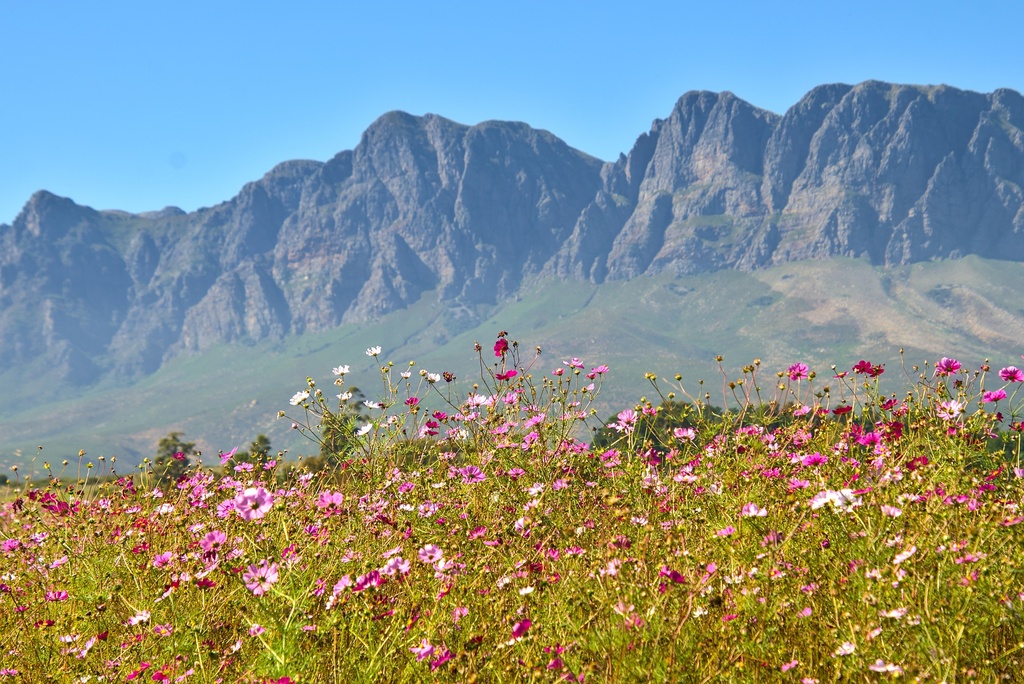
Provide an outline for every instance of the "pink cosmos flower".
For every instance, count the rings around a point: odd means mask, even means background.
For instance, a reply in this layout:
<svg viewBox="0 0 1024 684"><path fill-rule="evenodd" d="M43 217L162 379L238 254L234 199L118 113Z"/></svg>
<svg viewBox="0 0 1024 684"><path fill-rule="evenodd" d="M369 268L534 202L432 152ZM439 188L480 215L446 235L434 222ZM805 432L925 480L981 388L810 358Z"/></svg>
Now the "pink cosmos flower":
<svg viewBox="0 0 1024 684"><path fill-rule="evenodd" d="M429 658L434 652L434 646L430 644L427 639L422 639L420 645L416 647L411 647L410 651L416 655L417 661L422 661ZM504 340L500 338L499 342L504 342Z"/></svg>
<svg viewBox="0 0 1024 684"><path fill-rule="evenodd" d="M634 430L639 417L633 409L627 409L622 411L617 415L618 421L610 426L618 432L630 433Z"/></svg>
<svg viewBox="0 0 1024 684"><path fill-rule="evenodd" d="M234 508L241 518L248 521L264 517L267 512L272 508L274 500L273 495L263 487L259 486L246 489L234 498Z"/></svg>
<svg viewBox="0 0 1024 684"><path fill-rule="evenodd" d="M955 400L950 400L948 401L940 402L938 406L937 415L944 420L953 420L963 413L965 406L963 403Z"/></svg>
<svg viewBox="0 0 1024 684"><path fill-rule="evenodd" d="M279 580L278 563L270 563L265 559L260 561L258 565L249 565L246 572L243 575L243 580L246 584L247 588L256 596L261 596L275 583Z"/></svg>
<svg viewBox="0 0 1024 684"><path fill-rule="evenodd" d="M151 565L156 568L163 568L172 562L174 555L172 552L166 552L155 555Z"/></svg>
<svg viewBox="0 0 1024 684"><path fill-rule="evenodd" d="M1017 383L1024 382L1024 371L1022 371L1018 368L1014 366L1009 366L999 370L999 377L1006 382L1015 382Z"/></svg>
<svg viewBox="0 0 1024 684"><path fill-rule="evenodd" d="M983 393L983 403L994 403L1007 397L1007 393L1002 388L994 391L987 391Z"/></svg>
<svg viewBox="0 0 1024 684"><path fill-rule="evenodd" d="M717 530L716 535L720 537L726 537L730 536L736 532L735 528L731 526L728 526L718 531Z"/></svg>
<svg viewBox="0 0 1024 684"><path fill-rule="evenodd" d="M419 550L418 557L423 563L434 563L443 557L443 550L432 544L427 544Z"/></svg>
<svg viewBox="0 0 1024 684"><path fill-rule="evenodd" d="M696 432L694 428L684 428L680 427L673 430L673 434L677 439L685 441L693 440L696 436Z"/></svg>
<svg viewBox="0 0 1024 684"><path fill-rule="evenodd" d="M461 476L463 484L475 484L483 481L487 478L484 473L476 466L470 465L462 468L458 471Z"/></svg>
<svg viewBox="0 0 1024 684"><path fill-rule="evenodd" d="M411 568L411 564L400 556L394 556L388 560L384 567L380 569L380 574L392 576L398 573L405 574L409 572Z"/></svg>
<svg viewBox="0 0 1024 684"><path fill-rule="evenodd" d="M203 539L200 542L200 546L204 552L211 553L218 551L227 540L226 534L223 532L218 530L214 530L205 535Z"/></svg>
<svg viewBox="0 0 1024 684"><path fill-rule="evenodd" d="M746 503L741 509L741 515L744 517L763 517L767 515L767 510L758 506L756 503Z"/></svg>
<svg viewBox="0 0 1024 684"><path fill-rule="evenodd" d="M580 359L574 357L569 360L563 362L563 364L571 369L583 369L584 365Z"/></svg>
<svg viewBox="0 0 1024 684"><path fill-rule="evenodd" d="M344 496L341 492L323 491L318 495L317 507L323 510L326 514L341 513L342 511L341 507L344 501Z"/></svg>
<svg viewBox="0 0 1024 684"><path fill-rule="evenodd" d="M532 625L532 623L528 618L514 623L512 631L512 635L513 639L519 639L523 637Z"/></svg>
<svg viewBox="0 0 1024 684"><path fill-rule="evenodd" d="M942 357L935 367L935 375L942 377L957 373L962 367L961 363L955 359L946 357Z"/></svg>
<svg viewBox="0 0 1024 684"><path fill-rule="evenodd" d="M793 381L797 381L803 379L807 379L809 376L809 367L803 363L794 363L788 367L787 371L790 379Z"/></svg>

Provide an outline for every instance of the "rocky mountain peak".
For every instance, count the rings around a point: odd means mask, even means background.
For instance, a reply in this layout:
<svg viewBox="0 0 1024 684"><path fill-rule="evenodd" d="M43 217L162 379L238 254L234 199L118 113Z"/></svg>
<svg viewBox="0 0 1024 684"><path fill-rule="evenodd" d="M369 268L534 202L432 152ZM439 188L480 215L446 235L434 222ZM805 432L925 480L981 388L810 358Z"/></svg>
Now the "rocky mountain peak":
<svg viewBox="0 0 1024 684"><path fill-rule="evenodd" d="M523 122L490 121L467 126L433 114L386 113L368 127L357 146L326 161L284 161L219 205L189 213L173 208L139 214L91 209L44 191L34 194L11 226L0 226L0 364L85 384L113 371L125 377L150 372L173 355L199 352L225 342L244 344L371 319L431 295L450 313L453 329L480 306L523 294L537 278L626 279L662 272L691 273L730 268L755 269L788 261L836 256L861 257L881 266L969 254L1005 259L1024 260L1024 97L1010 89L982 95L945 86L910 86L870 81L855 85L833 84L816 87L781 116L758 108L728 92L688 92L618 160L604 163Z"/></svg>

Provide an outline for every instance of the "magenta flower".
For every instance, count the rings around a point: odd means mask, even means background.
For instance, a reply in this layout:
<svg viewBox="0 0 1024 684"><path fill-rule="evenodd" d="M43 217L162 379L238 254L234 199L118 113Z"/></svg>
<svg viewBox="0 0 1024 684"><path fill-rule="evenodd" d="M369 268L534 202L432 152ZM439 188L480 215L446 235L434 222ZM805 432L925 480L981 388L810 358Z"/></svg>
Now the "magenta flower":
<svg viewBox="0 0 1024 684"><path fill-rule="evenodd" d="M693 440L696 436L696 432L694 428L685 428L681 427L673 429L673 435L678 439L685 441Z"/></svg>
<svg viewBox="0 0 1024 684"><path fill-rule="evenodd" d="M788 367L787 371L790 379L793 381L809 378L809 367L803 363L794 363Z"/></svg>
<svg viewBox="0 0 1024 684"><path fill-rule="evenodd" d="M203 539L200 542L200 546L204 552L213 553L219 550L227 540L226 534L223 532L218 530L214 530L205 535Z"/></svg>
<svg viewBox="0 0 1024 684"><path fill-rule="evenodd" d="M828 458L817 452L805 456L801 461L801 464L806 467L811 467L824 464L828 462Z"/></svg>
<svg viewBox="0 0 1024 684"><path fill-rule="evenodd" d="M443 550L432 544L427 544L419 550L418 556L421 561L425 563L433 563L439 560L443 557Z"/></svg>
<svg viewBox="0 0 1024 684"><path fill-rule="evenodd" d="M1002 388L994 391L987 391L983 393L983 403L994 403L1007 397L1006 393Z"/></svg>
<svg viewBox="0 0 1024 684"><path fill-rule="evenodd" d="M513 639L519 639L523 637L532 625L532 623L528 618L514 623L512 631L512 635Z"/></svg>
<svg viewBox="0 0 1024 684"><path fill-rule="evenodd" d="M156 555L152 562L153 567L158 568L162 568L170 564L173 560L174 554L171 552L165 552Z"/></svg>
<svg viewBox="0 0 1024 684"><path fill-rule="evenodd" d="M335 513L342 513L341 507L344 500L344 496L341 492L323 491L319 494L316 506L329 515Z"/></svg>
<svg viewBox="0 0 1024 684"><path fill-rule="evenodd" d="M736 532L735 528L731 526L728 526L718 531L717 530L716 535L720 537L726 537L730 536Z"/></svg>
<svg viewBox="0 0 1024 684"><path fill-rule="evenodd" d="M411 647L410 651L416 655L417 661L422 661L429 658L434 652L435 648L425 639L421 639L420 645L416 647ZM504 342L502 338L499 342Z"/></svg>
<svg viewBox="0 0 1024 684"><path fill-rule="evenodd" d="M485 474L476 466L470 465L462 468L458 471L462 478L462 482L468 484L473 484L481 482L486 479Z"/></svg>
<svg viewBox="0 0 1024 684"><path fill-rule="evenodd" d="M741 515L744 517L763 517L767 515L767 510L758 506L756 503L746 503L741 509Z"/></svg>
<svg viewBox="0 0 1024 684"><path fill-rule="evenodd" d="M1006 382L1018 382L1016 383L1024 382L1024 371L1022 371L1018 368L1014 366L1009 366L999 370L999 377Z"/></svg>
<svg viewBox="0 0 1024 684"><path fill-rule="evenodd" d="M259 486L246 489L234 498L234 508L242 519L249 521L263 517L273 506L273 495L263 487Z"/></svg>
<svg viewBox="0 0 1024 684"><path fill-rule="evenodd" d="M946 376L954 374L960 370L962 366L956 359L946 357L942 357L935 367L935 376Z"/></svg>
<svg viewBox="0 0 1024 684"><path fill-rule="evenodd" d="M278 563L270 563L265 558L257 565L249 565L246 572L243 575L243 580L246 584L247 588L256 596L262 596L275 583L279 580Z"/></svg>

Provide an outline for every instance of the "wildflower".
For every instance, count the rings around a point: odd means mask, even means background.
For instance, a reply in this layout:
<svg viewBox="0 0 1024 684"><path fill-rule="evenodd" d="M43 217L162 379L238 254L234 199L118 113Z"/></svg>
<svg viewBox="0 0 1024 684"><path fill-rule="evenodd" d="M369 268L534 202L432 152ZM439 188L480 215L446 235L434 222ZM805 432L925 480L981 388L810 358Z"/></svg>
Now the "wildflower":
<svg viewBox="0 0 1024 684"><path fill-rule="evenodd" d="M483 481L487 478L484 473L476 466L470 465L462 468L458 471L462 478L462 482L466 484L475 484Z"/></svg>
<svg viewBox="0 0 1024 684"><path fill-rule="evenodd" d="M902 510L896 507L888 505L881 505L881 511L885 516L890 517L898 517L902 514Z"/></svg>
<svg viewBox="0 0 1024 684"><path fill-rule="evenodd" d="M430 657L434 652L434 646L430 644L427 639L422 639L420 645L416 647L411 647L410 651L416 655L417 661L422 661Z"/></svg>
<svg viewBox="0 0 1024 684"><path fill-rule="evenodd" d="M618 432L629 434L634 430L639 417L633 409L626 409L617 414L618 421L609 425Z"/></svg>
<svg viewBox="0 0 1024 684"><path fill-rule="evenodd" d="M411 568L411 564L400 556L394 556L388 560L384 567L380 569L381 574L388 575L394 575L397 573L405 574L409 572Z"/></svg>
<svg viewBox="0 0 1024 684"><path fill-rule="evenodd" d="M507 354L509 349L509 345L507 341L504 337L499 337L495 343L493 348L495 357L502 357Z"/></svg>
<svg viewBox="0 0 1024 684"><path fill-rule="evenodd" d="M430 662L430 670L433 671L452 658L454 655L450 649L446 648L442 648L442 650L438 653L438 657Z"/></svg>
<svg viewBox="0 0 1024 684"><path fill-rule="evenodd" d="M373 426L371 423L366 423L361 426L356 430L355 434L358 436L364 436L368 434L372 430Z"/></svg>
<svg viewBox="0 0 1024 684"><path fill-rule="evenodd" d="M569 360L563 361L563 365L564 365L571 369L583 369L584 365L580 359L574 357Z"/></svg>
<svg viewBox="0 0 1024 684"><path fill-rule="evenodd" d="M904 562L917 552L916 546L912 546L906 550L901 552L894 557L893 562L894 565L898 565Z"/></svg>
<svg viewBox="0 0 1024 684"><path fill-rule="evenodd" d="M718 531L717 530L716 535L720 537L726 537L730 536L736 532L735 528L731 526L728 526Z"/></svg>
<svg viewBox="0 0 1024 684"><path fill-rule="evenodd" d="M836 657L840 657L850 655L855 652L856 648L852 642L845 642L836 649L833 655Z"/></svg>
<svg viewBox="0 0 1024 684"><path fill-rule="evenodd" d="M758 506L756 503L746 503L741 509L741 515L744 517L763 517L767 515L767 510Z"/></svg>
<svg viewBox="0 0 1024 684"><path fill-rule="evenodd" d="M1002 388L994 391L987 391L983 393L983 403L994 403L1007 397L1007 393Z"/></svg>
<svg viewBox="0 0 1024 684"><path fill-rule="evenodd" d="M809 367L803 363L794 363L788 367L787 372L791 381L797 381L803 379L807 379L809 376Z"/></svg>
<svg viewBox="0 0 1024 684"><path fill-rule="evenodd" d="M134 626L148 621L150 618L150 611L142 610L132 617L128 619L126 624L130 626Z"/></svg>
<svg viewBox="0 0 1024 684"><path fill-rule="evenodd" d="M279 580L278 563L270 563L265 559L260 561L258 565L250 564L243 576L243 580L246 584L246 586L254 595L259 596L263 595L271 586Z"/></svg>
<svg viewBox="0 0 1024 684"><path fill-rule="evenodd" d="M696 431L692 428L681 428L683 427L673 429L673 434L677 439L685 441L692 441L696 436Z"/></svg>
<svg viewBox="0 0 1024 684"><path fill-rule="evenodd" d="M432 544L427 544L419 550L418 555L419 559L423 562L432 564L439 560L443 557L443 550Z"/></svg>
<svg viewBox="0 0 1024 684"><path fill-rule="evenodd" d="M246 489L235 497L233 501L235 511L245 520L249 521L263 517L273 506L273 495L261 486Z"/></svg>
<svg viewBox="0 0 1024 684"><path fill-rule="evenodd" d="M964 404L956 400L951 400L947 401L939 402L939 408L936 415L945 420L953 420L963 413L965 406Z"/></svg>
<svg viewBox="0 0 1024 684"><path fill-rule="evenodd" d="M514 623L512 631L512 635L513 639L521 639L531 627L532 623L528 618Z"/></svg>
<svg viewBox="0 0 1024 684"><path fill-rule="evenodd" d="M153 557L152 566L156 568L162 568L168 565L173 561L174 555L172 552L163 552Z"/></svg>
<svg viewBox="0 0 1024 684"><path fill-rule="evenodd" d="M942 377L954 374L960 370L962 366L956 359L946 357L942 357L935 367L935 375Z"/></svg>
<svg viewBox="0 0 1024 684"><path fill-rule="evenodd" d="M782 672L786 672L791 669L795 668L799 664L799 660L793 660L789 662L784 664L780 668Z"/></svg>
<svg viewBox="0 0 1024 684"><path fill-rule="evenodd" d="M903 674L903 670L899 665L885 663L882 659L877 659L874 663L868 666L871 671L881 673Z"/></svg>
<svg viewBox="0 0 1024 684"><path fill-rule="evenodd" d="M1024 382L1024 371L1014 366L1009 366L999 370L999 377L1006 382L1014 382L1019 383Z"/></svg>
<svg viewBox="0 0 1024 684"><path fill-rule="evenodd" d="M436 373L431 373L427 372L425 376L428 383L433 384L441 380L441 375Z"/></svg>
<svg viewBox="0 0 1024 684"><path fill-rule="evenodd" d="M304 390L294 394L289 403L294 406L298 406L303 402L309 397L309 390Z"/></svg>
<svg viewBox="0 0 1024 684"><path fill-rule="evenodd" d="M344 376L350 372L350 365L342 365L344 366L339 366L332 369L333 374L339 376Z"/></svg>
<svg viewBox="0 0 1024 684"><path fill-rule="evenodd" d="M381 346L372 346L365 351L366 355L371 357L375 357L381 354L382 350Z"/></svg>
<svg viewBox="0 0 1024 684"><path fill-rule="evenodd" d="M344 496L342 492L325 491L320 492L316 505L328 515L333 514L339 514L343 512L342 505L344 501Z"/></svg>
<svg viewBox="0 0 1024 684"><path fill-rule="evenodd" d="M173 627L170 623L165 624L155 625L153 629L154 633L158 636L169 636L173 631Z"/></svg>

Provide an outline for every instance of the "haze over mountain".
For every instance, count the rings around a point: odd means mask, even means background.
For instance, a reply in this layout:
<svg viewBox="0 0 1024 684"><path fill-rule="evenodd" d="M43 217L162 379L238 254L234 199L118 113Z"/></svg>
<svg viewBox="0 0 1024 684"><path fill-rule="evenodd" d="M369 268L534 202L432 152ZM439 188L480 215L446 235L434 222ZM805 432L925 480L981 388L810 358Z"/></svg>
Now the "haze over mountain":
<svg viewBox="0 0 1024 684"><path fill-rule="evenodd" d="M367 129L357 147L325 162L291 161L280 164L224 203L188 214L174 208L142 214L95 210L43 191L34 194L11 225L0 225L0 367L4 377L56 387L147 376L173 358L227 343L246 343L326 331L342 324L371 322L433 293L446 311L448 336L479 322L479 307L512 300L539 282L555 279L598 284L660 274L688 275L726 270L751 272L793 262L834 257L863 258L873 265L892 266L969 256L1024 262L1024 96L1008 89L983 94L942 87L867 83L816 87L782 116L756 108L728 93L689 92L617 161L600 161L525 123L490 121L467 127L435 115L385 114Z"/></svg>

